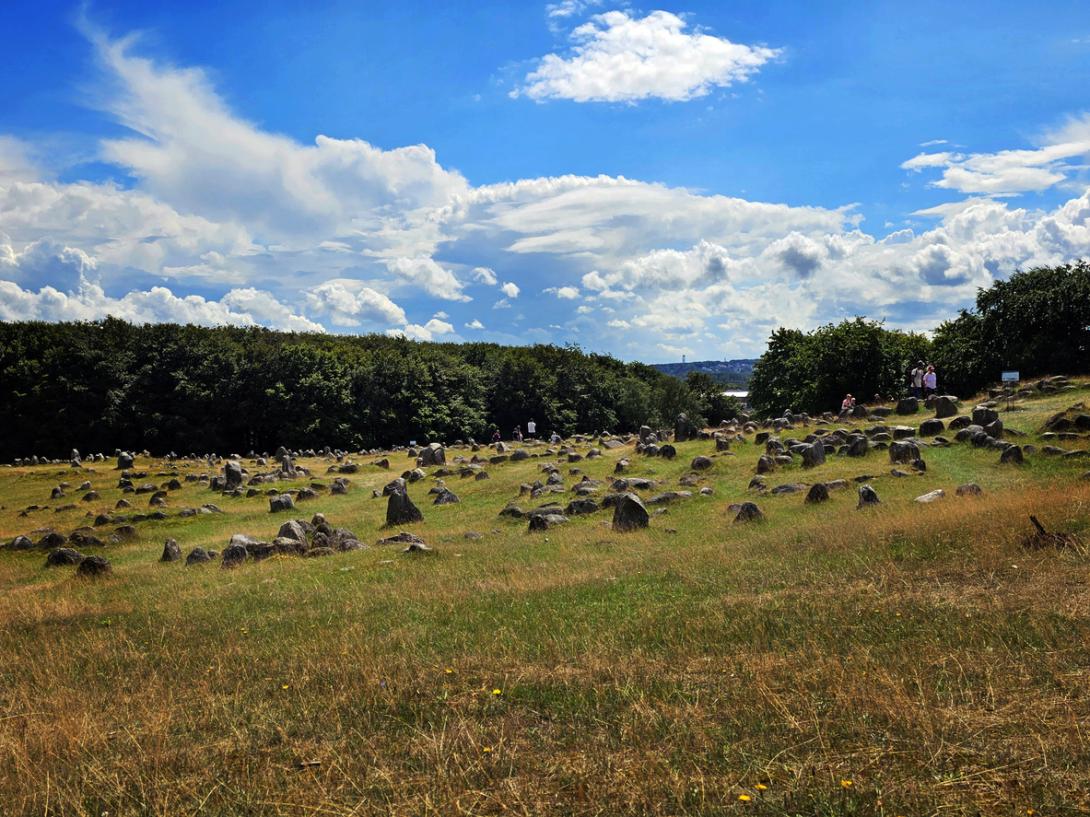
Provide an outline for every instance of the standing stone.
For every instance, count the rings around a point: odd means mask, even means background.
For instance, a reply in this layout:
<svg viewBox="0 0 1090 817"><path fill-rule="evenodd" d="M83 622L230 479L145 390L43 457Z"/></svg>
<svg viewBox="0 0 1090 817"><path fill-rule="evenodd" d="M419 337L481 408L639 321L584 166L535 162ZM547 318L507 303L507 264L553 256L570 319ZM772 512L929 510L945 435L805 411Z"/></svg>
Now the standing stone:
<svg viewBox="0 0 1090 817"><path fill-rule="evenodd" d="M241 464L235 461L230 461L225 464L224 468L225 490L232 490L241 486L243 482L243 476Z"/></svg>
<svg viewBox="0 0 1090 817"><path fill-rule="evenodd" d="M858 503L857 508L862 508L876 505L880 503L879 497L873 487L868 484L863 484L858 490Z"/></svg>
<svg viewBox="0 0 1090 817"><path fill-rule="evenodd" d="M899 415L905 415L917 413L919 409L919 400L915 397L906 397L899 400L896 407L896 413Z"/></svg>
<svg viewBox="0 0 1090 817"><path fill-rule="evenodd" d="M1000 458L1000 463L1005 464L1024 464L1024 459L1023 450L1021 446L1015 445L1010 445L1002 451Z"/></svg>
<svg viewBox="0 0 1090 817"><path fill-rule="evenodd" d="M433 443L423 448L420 453L419 461L421 466L425 467L439 465L443 465L446 463L444 447L437 443Z"/></svg>
<svg viewBox="0 0 1090 817"><path fill-rule="evenodd" d="M423 521L423 514L412 501L405 490L390 492L389 497L386 518L386 526L394 526Z"/></svg>
<svg viewBox="0 0 1090 817"><path fill-rule="evenodd" d="M920 459L920 450L916 443L909 441L896 441L891 444L889 450L890 462L894 464L905 463L912 463Z"/></svg>
<svg viewBox="0 0 1090 817"><path fill-rule="evenodd" d="M977 496L982 495L983 491L979 485L975 483L969 483L958 486L955 493L959 496Z"/></svg>
<svg viewBox="0 0 1090 817"><path fill-rule="evenodd" d="M246 546L240 542L233 540L223 551L222 555L221 568L228 569L241 565L246 559L248 552Z"/></svg>
<svg viewBox="0 0 1090 817"><path fill-rule="evenodd" d="M641 499L634 493L628 492L623 494L615 504L612 525L613 530L619 532L626 532L649 526L649 514Z"/></svg>
<svg viewBox="0 0 1090 817"><path fill-rule="evenodd" d="M686 413L680 413L677 417L675 423L675 442L684 442L693 439L697 436L697 431L694 425Z"/></svg>
<svg viewBox="0 0 1090 817"><path fill-rule="evenodd" d="M775 467L774 460L766 454L759 457L756 468L756 472L758 475L772 472Z"/></svg>
<svg viewBox="0 0 1090 817"><path fill-rule="evenodd" d="M946 395L936 397L934 403L935 413L935 417L940 419L957 416L958 411L958 399L954 396Z"/></svg>
<svg viewBox="0 0 1090 817"><path fill-rule="evenodd" d="M977 425L984 426L999 420L999 415L996 410L987 406L981 405L974 408L971 414L972 422Z"/></svg>
<svg viewBox="0 0 1090 817"><path fill-rule="evenodd" d="M815 467L825 463L825 449L822 440L818 440L808 445L801 451L803 467Z"/></svg>
<svg viewBox="0 0 1090 817"><path fill-rule="evenodd" d="M132 455L123 451L118 455L117 464L117 470L124 470L131 469L134 464L134 459Z"/></svg>
<svg viewBox="0 0 1090 817"><path fill-rule="evenodd" d="M181 556L180 548L176 540L172 538L165 539L163 550L160 561L163 562L172 562L180 560Z"/></svg>
<svg viewBox="0 0 1090 817"><path fill-rule="evenodd" d="M270 512L279 512L294 509L295 505L293 499L290 494L281 494L270 498Z"/></svg>
<svg viewBox="0 0 1090 817"><path fill-rule="evenodd" d="M289 453L285 453L280 457L281 466L280 468L281 474L287 477L296 477L296 468Z"/></svg>
<svg viewBox="0 0 1090 817"><path fill-rule="evenodd" d="M290 520L281 525L276 538L283 538L290 539L306 546L307 540L306 528L303 523L297 520Z"/></svg>
<svg viewBox="0 0 1090 817"><path fill-rule="evenodd" d="M816 504L824 502L829 499L829 490L826 484L822 483L815 483L809 490L805 500L808 504Z"/></svg>
<svg viewBox="0 0 1090 817"><path fill-rule="evenodd" d="M697 471L710 469L714 464L712 460L705 456L697 456L692 461L690 465L690 469Z"/></svg>
<svg viewBox="0 0 1090 817"><path fill-rule="evenodd" d="M186 556L186 565L188 566L210 562L212 559L211 555L202 547L196 547Z"/></svg>
<svg viewBox="0 0 1090 817"><path fill-rule="evenodd" d="M863 457L868 453L869 447L869 443L866 437L861 435L857 435L850 438L848 443L846 452L849 457Z"/></svg>

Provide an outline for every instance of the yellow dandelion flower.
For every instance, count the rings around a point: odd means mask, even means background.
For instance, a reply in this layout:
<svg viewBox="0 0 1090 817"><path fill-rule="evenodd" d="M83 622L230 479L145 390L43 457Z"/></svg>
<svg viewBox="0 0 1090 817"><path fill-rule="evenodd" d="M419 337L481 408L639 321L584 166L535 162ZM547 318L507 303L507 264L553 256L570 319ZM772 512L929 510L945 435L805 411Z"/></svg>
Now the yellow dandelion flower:
<svg viewBox="0 0 1090 817"><path fill-rule="evenodd" d="M499 688L495 688L491 691L493 696L498 696L502 695L502 690Z"/></svg>
<svg viewBox="0 0 1090 817"><path fill-rule="evenodd" d="M769 788L768 787L767 785L761 783L757 783L754 788L758 791L765 791Z"/></svg>
<svg viewBox="0 0 1090 817"><path fill-rule="evenodd" d="M284 690L286 690L290 689L290 685L285 683L286 684L282 684L281 688Z"/></svg>
<svg viewBox="0 0 1090 817"><path fill-rule="evenodd" d="M453 668L447 667L445 670L445 674L450 675L452 675L454 672Z"/></svg>
<svg viewBox="0 0 1090 817"><path fill-rule="evenodd" d="M748 802L751 800L751 796L747 794L741 794L738 796L738 800L744 802Z"/></svg>
<svg viewBox="0 0 1090 817"><path fill-rule="evenodd" d="M493 753L493 748L490 746L486 746L482 748L482 752L486 754L490 754Z"/></svg>
<svg viewBox="0 0 1090 817"><path fill-rule="evenodd" d="M1031 817L1034 813L1035 815L1035 810L1032 808L1027 808L1025 813Z"/></svg>
<svg viewBox="0 0 1090 817"><path fill-rule="evenodd" d="M847 789L851 788L854 784L852 780L848 779L841 779L840 784L841 788Z"/></svg>

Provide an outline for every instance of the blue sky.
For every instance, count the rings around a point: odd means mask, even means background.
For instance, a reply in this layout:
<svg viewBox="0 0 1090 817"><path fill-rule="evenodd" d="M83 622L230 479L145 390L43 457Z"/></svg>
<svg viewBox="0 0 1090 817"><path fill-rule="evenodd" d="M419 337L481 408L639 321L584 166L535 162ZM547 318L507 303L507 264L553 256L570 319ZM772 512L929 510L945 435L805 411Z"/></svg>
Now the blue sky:
<svg viewBox="0 0 1090 817"><path fill-rule="evenodd" d="M912 329L927 329L971 301L976 289L1021 267L1090 256L1090 120L1084 87L1090 68L1090 11L1084 3L936 3L692 2L648 5L570 0L547 3L453 2L102 2L10 2L0 9L0 71L7 87L0 119L0 319L92 319L111 313L133 320L250 324L311 331L400 333L420 339L571 342L631 359L721 358L757 354L776 325L807 327L859 313Z"/></svg>

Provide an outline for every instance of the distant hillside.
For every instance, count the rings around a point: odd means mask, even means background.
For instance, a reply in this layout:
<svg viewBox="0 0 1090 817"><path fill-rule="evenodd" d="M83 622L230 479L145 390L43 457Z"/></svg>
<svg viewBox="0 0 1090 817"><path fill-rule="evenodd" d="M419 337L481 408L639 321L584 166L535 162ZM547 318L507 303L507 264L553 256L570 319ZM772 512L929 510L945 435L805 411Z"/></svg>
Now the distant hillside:
<svg viewBox="0 0 1090 817"><path fill-rule="evenodd" d="M697 371L710 375L721 383L733 385L747 385L751 377L756 359L722 360L697 361L682 363L652 364L653 368L670 375L683 379L691 371Z"/></svg>

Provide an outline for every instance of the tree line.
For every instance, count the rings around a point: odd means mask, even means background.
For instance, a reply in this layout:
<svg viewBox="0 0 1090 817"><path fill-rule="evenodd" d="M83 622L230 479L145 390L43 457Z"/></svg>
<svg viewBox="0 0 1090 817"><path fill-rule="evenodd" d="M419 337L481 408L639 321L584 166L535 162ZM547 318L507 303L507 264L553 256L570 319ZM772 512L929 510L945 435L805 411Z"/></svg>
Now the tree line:
<svg viewBox="0 0 1090 817"><path fill-rule="evenodd" d="M156 453L272 451L281 444L294 448L338 447L353 450L419 442L486 439L497 427L505 438L533 417L539 434L636 430L640 425L669 426L681 411L704 423L732 416L737 407L710 378L697 376L681 381L645 365L585 352L576 347L425 343L377 335L353 336L281 333L265 329L164 324L134 325L111 317L103 321L67 323L17 322L0 324L0 461L32 456L66 457L73 445L85 452L147 449Z"/></svg>
<svg viewBox="0 0 1090 817"><path fill-rule="evenodd" d="M1083 260L1072 264L1021 271L978 292L974 306L938 326L930 336L887 329L879 322L857 318L823 326L809 332L780 328L773 332L766 351L755 365L750 387L750 401L757 414L778 415L788 410L816 413L836 409L847 392L865 403L877 396L893 400L907 393L910 369L920 360L937 366L940 392L969 396L1000 380L1002 370L1018 370L1023 380L1050 374L1082 374L1090 372L1090 266Z"/></svg>
<svg viewBox="0 0 1090 817"><path fill-rule="evenodd" d="M137 450L222 453L331 446L354 450L419 442L488 437L496 427L506 439L514 426L535 418L539 432L635 431L640 425L669 426L682 411L698 422L716 423L735 416L739 407L708 374L691 371L684 381L640 363L628 363L570 346L425 343L377 335L354 336L282 333L259 328L135 325L111 318L97 322L68 323L0 322L0 461L34 454L62 458L73 445L87 451ZM974 306L936 328L932 336L887 329L879 322L857 318L806 332L777 328L753 371L750 400L756 414L768 416L788 410L818 412L835 409L846 392L865 402L877 395L890 400L906 393L909 369L920 359L937 365L941 391L967 396L999 380L1001 370L1018 369L1024 377L1090 373L1090 265L1081 262L1020 272L979 292Z"/></svg>

